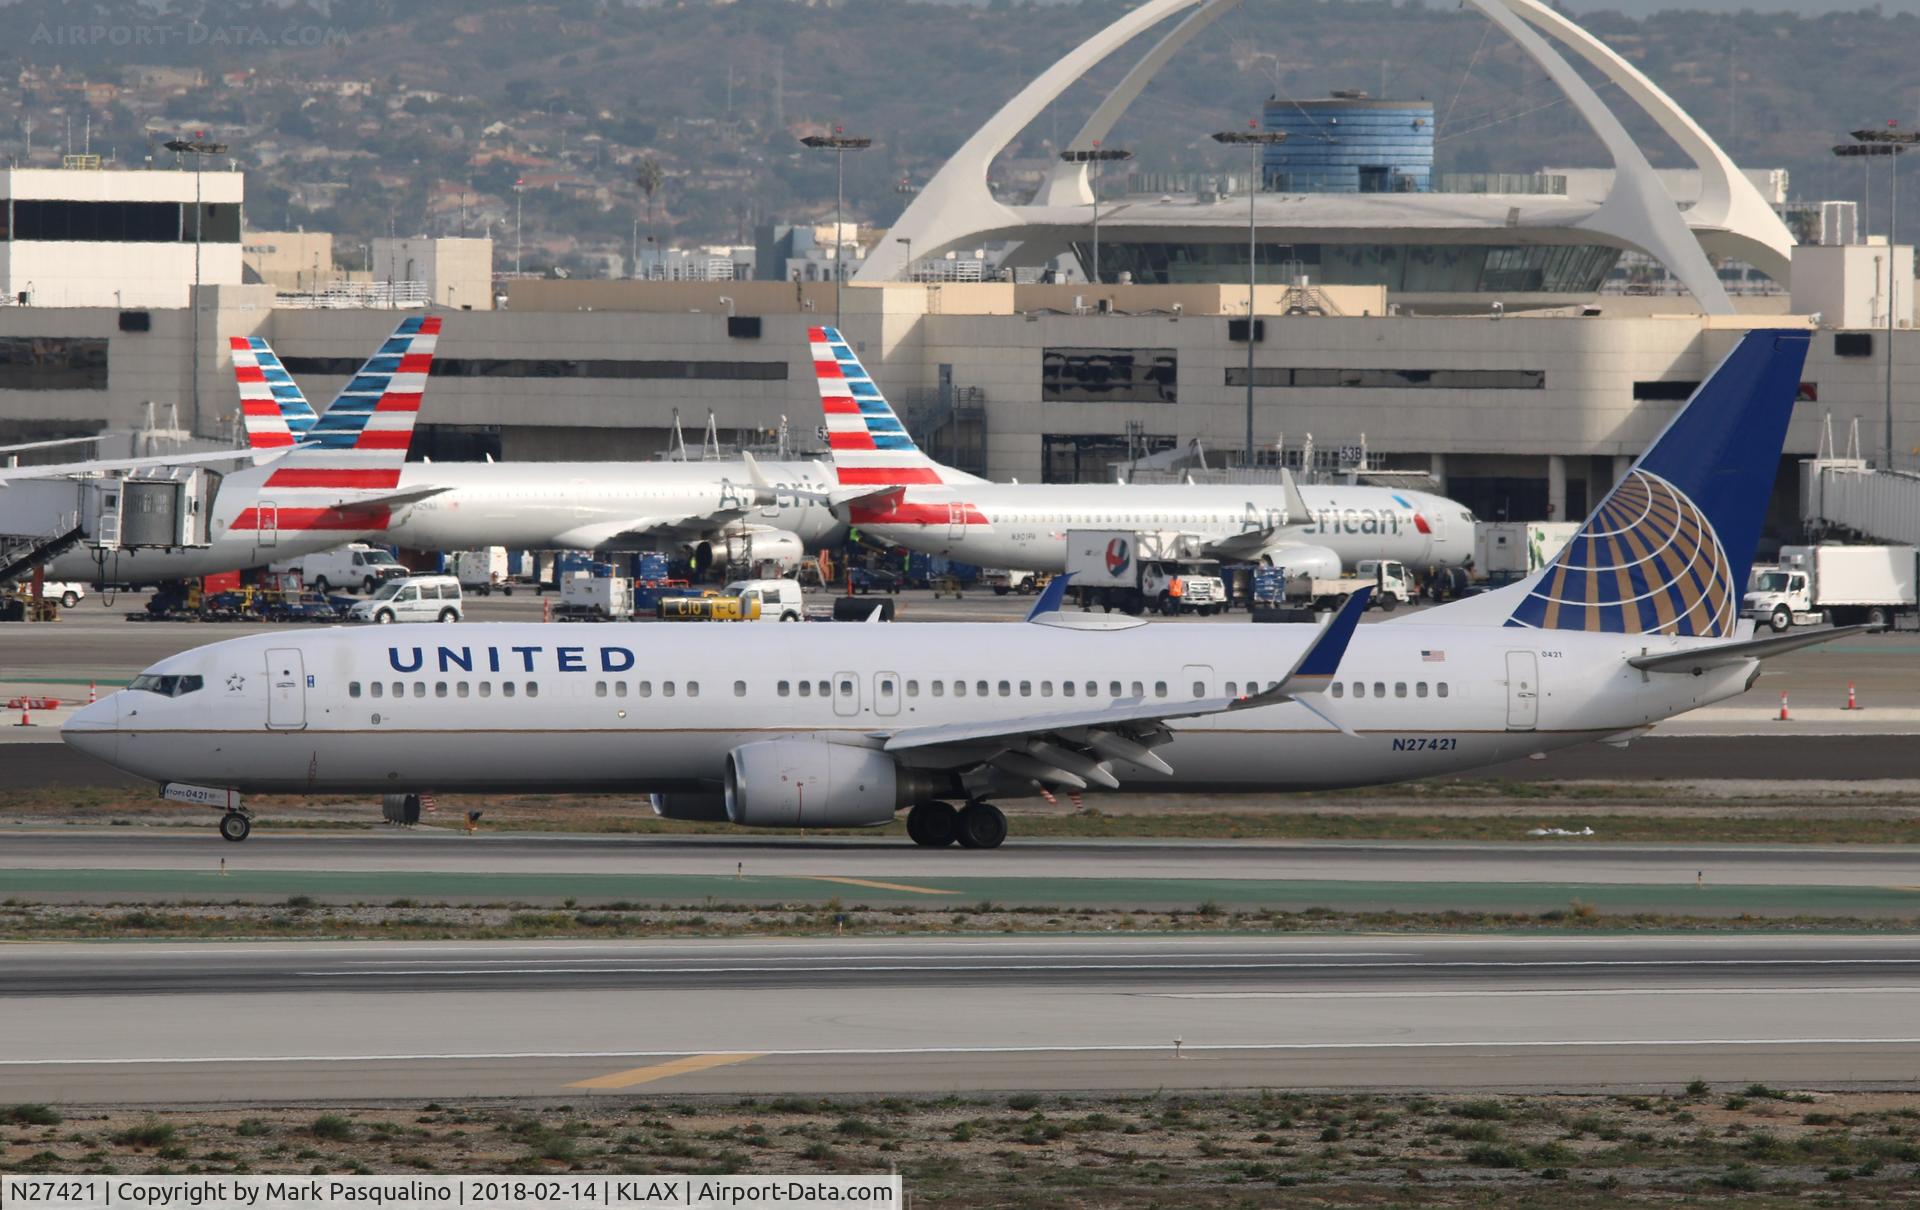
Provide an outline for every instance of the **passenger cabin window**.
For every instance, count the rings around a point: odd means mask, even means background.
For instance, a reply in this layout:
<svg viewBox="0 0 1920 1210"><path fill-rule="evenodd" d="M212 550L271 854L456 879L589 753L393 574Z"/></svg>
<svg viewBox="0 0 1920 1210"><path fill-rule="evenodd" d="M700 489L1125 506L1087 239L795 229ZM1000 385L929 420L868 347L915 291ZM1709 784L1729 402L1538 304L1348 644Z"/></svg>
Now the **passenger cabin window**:
<svg viewBox="0 0 1920 1210"><path fill-rule="evenodd" d="M502 682L501 691L503 696L510 698L515 696L516 687L514 682Z"/></svg>
<svg viewBox="0 0 1920 1210"><path fill-rule="evenodd" d="M348 689L350 698L356 699L361 697L362 693L362 685L357 680L349 683Z"/></svg>
<svg viewBox="0 0 1920 1210"><path fill-rule="evenodd" d="M672 697L676 695L676 682L668 681L661 684L661 694L665 697Z"/></svg>
<svg viewBox="0 0 1920 1210"><path fill-rule="evenodd" d="M907 697L919 697L920 687L918 680L908 680L905 684L905 692Z"/></svg>
<svg viewBox="0 0 1920 1210"><path fill-rule="evenodd" d="M465 699L469 697L469 684L463 681L456 683L456 698Z"/></svg>
<svg viewBox="0 0 1920 1210"><path fill-rule="evenodd" d="M1344 684L1339 682L1334 682L1331 687L1331 696L1335 698L1344 698Z"/></svg>
<svg viewBox="0 0 1920 1210"><path fill-rule="evenodd" d="M447 682L436 682L434 691L436 698L446 698L449 694L449 687ZM602 689L604 693L604 685Z"/></svg>
<svg viewBox="0 0 1920 1210"><path fill-rule="evenodd" d="M628 694L628 686L626 682L615 682L613 686L614 696L620 698L625 698Z"/></svg>
<svg viewBox="0 0 1920 1210"><path fill-rule="evenodd" d="M1354 682L1354 698L1362 698L1366 697L1366 686L1364 682Z"/></svg>
<svg viewBox="0 0 1920 1210"><path fill-rule="evenodd" d="M1167 684L1164 682L1156 682L1154 688L1155 697L1159 698L1163 698L1167 696Z"/></svg>
<svg viewBox="0 0 1920 1210"><path fill-rule="evenodd" d="M998 683L998 692L999 696L1004 697L1010 696L1011 692L1011 687L1010 682L1003 680Z"/></svg>
<svg viewBox="0 0 1920 1210"><path fill-rule="evenodd" d="M746 696L746 682L742 680L736 680L733 684L733 689L735 697L742 697Z"/></svg>
<svg viewBox="0 0 1920 1210"><path fill-rule="evenodd" d="M492 686L491 682L481 681L478 685L479 696L486 699L492 695Z"/></svg>
<svg viewBox="0 0 1920 1210"><path fill-rule="evenodd" d="M1405 698L1408 694L1408 688L1406 682L1395 683L1395 697L1400 698Z"/></svg>
<svg viewBox="0 0 1920 1210"><path fill-rule="evenodd" d="M777 694L781 697L788 697L791 693L791 681L782 680L777 683Z"/></svg>
<svg viewBox="0 0 1920 1210"><path fill-rule="evenodd" d="M700 686L697 681L689 681L686 686L686 695L690 697L695 697L699 696Z"/></svg>
<svg viewBox="0 0 1920 1210"><path fill-rule="evenodd" d="M405 683L396 681L391 684L391 696L395 698L401 698L405 696Z"/></svg>
<svg viewBox="0 0 1920 1210"><path fill-rule="evenodd" d="M848 679L844 679L839 682L838 692L841 697L851 697L854 690L854 684L852 680Z"/></svg>
<svg viewBox="0 0 1920 1210"><path fill-rule="evenodd" d="M1436 692L1438 697L1445 698L1449 696L1449 688L1448 684L1443 682L1436 685Z"/></svg>
<svg viewBox="0 0 1920 1210"><path fill-rule="evenodd" d="M806 697L811 696L812 688L812 682L802 680L798 686L800 697Z"/></svg>
<svg viewBox="0 0 1920 1210"><path fill-rule="evenodd" d="M427 687L425 682L414 682L413 687L414 692L413 695L416 698L425 698L427 691Z"/></svg>
<svg viewBox="0 0 1920 1210"><path fill-rule="evenodd" d="M940 680L935 680L930 683L930 691L932 696L936 697L940 697L944 695L944 682Z"/></svg>

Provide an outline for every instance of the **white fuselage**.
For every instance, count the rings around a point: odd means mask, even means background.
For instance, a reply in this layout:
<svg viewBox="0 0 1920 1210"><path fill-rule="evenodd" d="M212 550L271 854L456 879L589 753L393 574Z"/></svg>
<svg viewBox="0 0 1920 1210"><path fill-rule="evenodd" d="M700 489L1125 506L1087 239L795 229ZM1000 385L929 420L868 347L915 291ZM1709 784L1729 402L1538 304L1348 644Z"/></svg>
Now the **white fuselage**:
<svg viewBox="0 0 1920 1210"><path fill-rule="evenodd" d="M817 462L762 463L760 469L779 497L773 505L755 505L755 490L742 462L527 463L408 463L401 472L400 489L439 487L451 489L406 507L379 540L416 550L453 550L497 545L517 549L552 549L573 543L561 540L581 529L653 519L707 516L728 509L751 508L736 524L788 530L811 546L832 541L841 525L824 506L796 496L795 489L822 494L834 486L830 471Z"/></svg>
<svg viewBox="0 0 1920 1210"><path fill-rule="evenodd" d="M1470 512L1456 502L1425 493L1369 487L1325 486L1299 488L1310 516L1289 516L1284 488L1273 485L962 484L908 489L904 502L888 511L854 511L854 523L863 531L908 548L983 566L1006 566L1045 572L1065 571L1069 530L1131 530L1189 535L1207 543L1277 529L1272 546L1318 546L1333 550L1347 567L1366 557L1401 561L1411 568L1460 565L1472 558L1474 525Z"/></svg>
<svg viewBox="0 0 1920 1210"><path fill-rule="evenodd" d="M149 673L201 677L202 688L178 697L127 689L75 714L63 732L69 743L152 780L266 792L641 791L715 788L732 748L783 735L873 747L897 729L1075 712L1107 703L1240 695L1283 678L1319 627L1147 625L1100 631L1032 624L814 625L797 642L788 628L643 623L580 628L511 624L305 631L227 640L160 661ZM1176 721L1171 742L1155 750L1174 767L1171 777L1121 762L1114 768L1126 790L1263 791L1380 784L1481 767L1590 740L1627 735L1669 716L1742 693L1756 665L1747 661L1697 676L1640 673L1627 656L1699 644L1690 640L1473 626L1379 624L1359 627L1338 669L1338 686L1313 700L1356 734L1344 734L1297 702ZM904 763L938 763L941 749L920 749Z"/></svg>

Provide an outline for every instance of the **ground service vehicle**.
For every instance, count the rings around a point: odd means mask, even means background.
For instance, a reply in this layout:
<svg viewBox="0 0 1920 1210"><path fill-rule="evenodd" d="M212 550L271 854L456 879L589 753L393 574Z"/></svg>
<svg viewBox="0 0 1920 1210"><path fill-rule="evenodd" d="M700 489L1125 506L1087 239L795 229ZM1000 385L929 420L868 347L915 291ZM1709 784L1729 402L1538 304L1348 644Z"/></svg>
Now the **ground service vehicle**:
<svg viewBox="0 0 1920 1210"><path fill-rule="evenodd" d="M366 543L354 542L345 545L272 564L271 569L275 573L299 572L306 585L323 594L331 590L372 592L388 580L405 577L410 573L386 550Z"/></svg>
<svg viewBox="0 0 1920 1210"><path fill-rule="evenodd" d="M1168 615L1184 612L1217 613L1228 609L1227 591L1217 561L1182 557L1183 543L1163 540L1160 534L1120 530L1078 530L1067 533L1067 573L1072 576L1070 592L1083 608L1098 606L1109 612L1118 610L1135 616L1150 609Z"/></svg>
<svg viewBox="0 0 1920 1210"><path fill-rule="evenodd" d="M457 578L449 575L425 575L390 580L379 588L371 599L356 603L348 616L353 620L379 623L412 622L457 622L463 619L461 587Z"/></svg>
<svg viewBox="0 0 1920 1210"><path fill-rule="evenodd" d="M1579 524L1571 522L1529 522L1483 521L1475 524L1472 570L1474 577L1498 585L1520 578L1546 565L1578 530Z"/></svg>
<svg viewBox="0 0 1920 1210"><path fill-rule="evenodd" d="M997 596L1004 596L1016 592L1026 596L1038 591L1040 584L1040 574L1032 570L996 568L983 570L982 580Z"/></svg>
<svg viewBox="0 0 1920 1210"><path fill-rule="evenodd" d="M464 592L485 596L498 589L503 595L511 595L514 587L510 577L508 553L504 547L494 546L450 553L445 562L445 571L459 578Z"/></svg>
<svg viewBox="0 0 1920 1210"><path fill-rule="evenodd" d="M1817 625L1829 621L1837 625L1868 624L1891 627L1900 619L1916 615L1916 550L1911 546L1782 546L1777 565L1755 565L1743 601L1742 614L1781 632L1795 625Z"/></svg>
<svg viewBox="0 0 1920 1210"><path fill-rule="evenodd" d="M743 602L758 602L758 621L796 622L805 620L805 604L800 584L794 579L737 580L727 585L723 592L723 596L740 598Z"/></svg>
<svg viewBox="0 0 1920 1210"><path fill-rule="evenodd" d="M613 573L613 569L603 565L596 570L565 572L560 581L560 601L553 613L558 620L595 621L628 620L633 615L635 592L633 579Z"/></svg>
<svg viewBox="0 0 1920 1210"><path fill-rule="evenodd" d="M680 621L760 621L760 603L758 599L747 600L739 597L709 593L697 596L660 598L657 608L661 620Z"/></svg>

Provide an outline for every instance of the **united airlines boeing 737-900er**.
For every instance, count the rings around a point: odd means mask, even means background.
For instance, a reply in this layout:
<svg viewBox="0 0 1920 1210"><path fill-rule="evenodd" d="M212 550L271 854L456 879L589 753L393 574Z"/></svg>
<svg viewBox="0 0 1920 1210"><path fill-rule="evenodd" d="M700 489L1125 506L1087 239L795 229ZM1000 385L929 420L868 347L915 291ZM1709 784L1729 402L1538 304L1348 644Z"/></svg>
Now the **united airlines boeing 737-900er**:
<svg viewBox="0 0 1920 1210"><path fill-rule="evenodd" d="M1360 485L1298 487L1288 472L1272 485L996 484L936 463L920 450L838 329L810 328L811 353L838 483L834 504L860 530L889 543L978 565L1060 572L1067 566L1068 531L1130 529L1178 540L1204 557L1265 562L1298 575L1331 577L1362 559L1398 560L1410 567L1450 567L1471 561L1475 519L1464 505L1430 493Z"/></svg>
<svg viewBox="0 0 1920 1210"><path fill-rule="evenodd" d="M368 540L420 550L455 550L497 545L518 549L638 549L669 546L685 550L696 566L775 563L785 572L798 564L808 550L838 544L846 528L823 503L833 486L830 470L820 462L725 461L407 463L397 479L401 489L435 489L431 495L393 516ZM244 408L271 400L304 445L351 445L367 417L363 386L365 375L383 368L377 358L352 379L325 411L317 414L264 337L232 337L231 352Z"/></svg>
<svg viewBox="0 0 1920 1210"><path fill-rule="evenodd" d="M399 483L441 322L437 317L414 316L404 321L357 377L361 423L348 439L328 445L299 444L272 402L245 401L241 412L253 452L237 451L227 457L264 459L221 476L211 498L207 546L173 549L101 550L79 547L53 558L46 567L48 578L92 583L152 583L264 566L273 561L319 551L385 528L395 513L444 489ZM205 455L18 469L13 477L90 473L131 467L213 461L220 455Z"/></svg>
<svg viewBox="0 0 1920 1210"><path fill-rule="evenodd" d="M604 625L584 635L537 623L316 630L228 640L165 659L64 725L67 743L162 784L170 797L226 808L221 831L235 840L249 831L240 793L649 791L660 815L774 828L879 826L907 808L909 834L922 845L997 846L1008 828L994 801L1054 790L1271 791L1378 784L1466 770L1591 741L1623 743L1663 719L1743 693L1766 656L1849 632L1830 630L1756 639L1738 609L1798 388L1808 331L1752 330L1741 341L1549 565L1514 586L1386 622L1356 627L1365 592L1323 626L1186 625L1059 611L1065 580L1056 581L1025 624L823 624L801 632L779 627Z"/></svg>

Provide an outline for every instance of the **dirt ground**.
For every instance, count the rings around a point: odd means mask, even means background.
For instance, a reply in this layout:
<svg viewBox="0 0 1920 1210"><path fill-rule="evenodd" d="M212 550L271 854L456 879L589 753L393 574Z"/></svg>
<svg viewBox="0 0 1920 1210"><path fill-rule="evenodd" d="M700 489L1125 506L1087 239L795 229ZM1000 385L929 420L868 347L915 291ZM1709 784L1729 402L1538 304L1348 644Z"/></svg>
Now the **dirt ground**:
<svg viewBox="0 0 1920 1210"><path fill-rule="evenodd" d="M1683 1204L1912 1206L1920 1201L1920 1093L1806 1091L1694 1085L1654 1095L1451 1096L1310 1094L1077 1096L854 1100L635 1097L580 1104L492 1102L203 1110L94 1110L78 1107L0 1106L0 1172L406 1173L581 1172L682 1173L900 1173L916 1207L1014 1207L1535 1206L1582 1210L1586 1207Z"/></svg>

